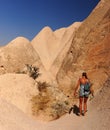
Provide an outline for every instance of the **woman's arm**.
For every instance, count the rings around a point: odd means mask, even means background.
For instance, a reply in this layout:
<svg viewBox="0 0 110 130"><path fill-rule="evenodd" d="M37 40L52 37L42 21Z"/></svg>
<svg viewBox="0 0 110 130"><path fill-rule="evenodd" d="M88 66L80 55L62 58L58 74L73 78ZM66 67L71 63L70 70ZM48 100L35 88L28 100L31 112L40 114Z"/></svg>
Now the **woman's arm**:
<svg viewBox="0 0 110 130"><path fill-rule="evenodd" d="M89 79L90 87L90 92L93 97L94 97L94 93L93 84Z"/></svg>
<svg viewBox="0 0 110 130"><path fill-rule="evenodd" d="M90 91L93 97L94 97L94 90L92 85L90 88Z"/></svg>

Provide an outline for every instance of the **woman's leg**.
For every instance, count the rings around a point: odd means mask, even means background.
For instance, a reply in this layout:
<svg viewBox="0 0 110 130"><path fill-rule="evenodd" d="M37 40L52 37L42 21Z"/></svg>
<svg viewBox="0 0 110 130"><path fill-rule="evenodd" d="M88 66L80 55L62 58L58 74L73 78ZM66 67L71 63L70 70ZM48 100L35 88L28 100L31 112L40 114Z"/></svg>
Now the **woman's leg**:
<svg viewBox="0 0 110 130"><path fill-rule="evenodd" d="M82 113L82 109L83 97L79 97L79 108L80 116Z"/></svg>
<svg viewBox="0 0 110 130"><path fill-rule="evenodd" d="M84 115L87 111L87 103L88 97L84 97Z"/></svg>

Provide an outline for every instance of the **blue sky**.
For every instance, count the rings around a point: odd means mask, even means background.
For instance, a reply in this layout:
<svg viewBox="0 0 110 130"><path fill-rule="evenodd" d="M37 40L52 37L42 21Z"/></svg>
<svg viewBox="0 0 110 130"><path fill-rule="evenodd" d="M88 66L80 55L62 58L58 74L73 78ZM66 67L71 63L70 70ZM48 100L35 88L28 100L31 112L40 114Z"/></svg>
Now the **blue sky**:
<svg viewBox="0 0 110 130"><path fill-rule="evenodd" d="M21 36L25 37L31 41L45 26L49 26L52 30L55 30L63 27L67 27L71 25L73 23L77 21L83 21L91 12L95 7L99 1L100 0L0 0L0 45L4 45L8 43L12 40L19 36Z"/></svg>

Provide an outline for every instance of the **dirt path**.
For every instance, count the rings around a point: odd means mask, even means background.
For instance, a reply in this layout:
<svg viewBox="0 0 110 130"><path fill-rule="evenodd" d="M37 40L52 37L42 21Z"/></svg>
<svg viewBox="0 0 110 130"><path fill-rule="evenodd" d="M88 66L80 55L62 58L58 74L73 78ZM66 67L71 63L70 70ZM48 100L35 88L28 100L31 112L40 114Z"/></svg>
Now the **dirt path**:
<svg viewBox="0 0 110 130"><path fill-rule="evenodd" d="M1 105L0 114L0 130L109 130L110 125L109 120L110 122L110 110L109 106L106 110L96 107L95 110L92 106L92 101L88 108L88 111L86 116L82 116L80 117L74 114L74 113L63 115L60 119L46 123L38 121L36 121L32 119L26 115L22 112L18 110L15 106L11 105L6 102L2 100L0 100L0 107Z"/></svg>
<svg viewBox="0 0 110 130"><path fill-rule="evenodd" d="M107 91L101 94L106 94L106 96L102 98L102 95L99 93L93 100L89 101L88 102L88 110L85 116L80 116L80 117L75 114L71 112L71 114L67 114L59 119L58 120L47 123L44 124L44 130L110 130L110 122L109 124L110 118L110 100L108 100L110 92L109 87Z"/></svg>
<svg viewBox="0 0 110 130"><path fill-rule="evenodd" d="M80 117L75 114L72 111L70 115L69 113L61 117L60 119L46 123L45 122L37 121L29 117L14 105L7 102L6 100L0 99L0 130L110 130L110 102L109 98L110 94L110 89L109 87L105 87L100 93L96 95L96 97L92 100L88 102L88 110L86 116L82 116Z"/></svg>

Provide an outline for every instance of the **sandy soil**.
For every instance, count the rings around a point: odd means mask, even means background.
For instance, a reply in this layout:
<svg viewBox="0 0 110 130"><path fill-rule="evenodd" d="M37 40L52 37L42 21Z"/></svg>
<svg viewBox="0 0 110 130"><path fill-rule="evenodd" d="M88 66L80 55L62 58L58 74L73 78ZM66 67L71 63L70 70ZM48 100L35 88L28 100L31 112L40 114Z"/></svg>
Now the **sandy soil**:
<svg viewBox="0 0 110 130"><path fill-rule="evenodd" d="M45 122L38 121L33 118L28 116L15 106L7 102L6 100L0 99L0 108L1 106L0 113L0 130L68 130L90 130L109 130L110 124L109 126L110 114L110 100L107 100L109 96L110 91L108 86L108 88L103 91L105 92L101 92L100 90L99 94L97 94L95 98L90 101L88 101L88 111L86 115L87 116L77 116L72 110L70 114L69 113L63 116L59 119L54 121L48 122L47 123ZM103 94L106 94L106 96L102 98ZM102 99L102 100L99 99L103 98Z"/></svg>

